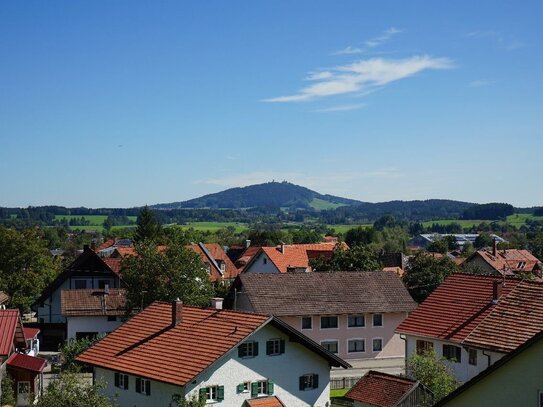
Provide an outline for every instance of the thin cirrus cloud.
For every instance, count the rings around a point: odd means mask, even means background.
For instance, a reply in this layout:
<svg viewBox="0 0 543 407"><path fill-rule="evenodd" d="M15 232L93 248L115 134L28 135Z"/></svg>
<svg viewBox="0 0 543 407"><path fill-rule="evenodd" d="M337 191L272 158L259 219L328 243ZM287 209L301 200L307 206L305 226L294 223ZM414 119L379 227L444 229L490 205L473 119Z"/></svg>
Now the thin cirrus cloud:
<svg viewBox="0 0 543 407"><path fill-rule="evenodd" d="M361 103L359 104L350 104L333 106L325 108L317 109L316 112L335 112L348 111L357 110L363 108L367 106L367 104Z"/></svg>
<svg viewBox="0 0 543 407"><path fill-rule="evenodd" d="M269 98L262 101L266 102L277 103L304 102L333 96L367 92L395 81L407 78L425 70L437 70L454 68L453 61L447 58L436 58L426 55L422 55L401 59L395 59L373 58L354 62L318 72L312 72L305 79L315 83L301 89L294 94Z"/></svg>
<svg viewBox="0 0 543 407"><path fill-rule="evenodd" d="M507 51L511 51L526 47L526 44L507 34L494 30L480 30L467 33L465 36L469 38L478 39L489 39L495 42L498 47Z"/></svg>
<svg viewBox="0 0 543 407"><path fill-rule="evenodd" d="M386 30L380 35L376 37L366 40L363 47L352 46L348 46L345 48L335 52L331 55L348 55L364 53L370 49L375 48L381 45L385 42L392 38L393 36L403 32L404 31L391 27Z"/></svg>

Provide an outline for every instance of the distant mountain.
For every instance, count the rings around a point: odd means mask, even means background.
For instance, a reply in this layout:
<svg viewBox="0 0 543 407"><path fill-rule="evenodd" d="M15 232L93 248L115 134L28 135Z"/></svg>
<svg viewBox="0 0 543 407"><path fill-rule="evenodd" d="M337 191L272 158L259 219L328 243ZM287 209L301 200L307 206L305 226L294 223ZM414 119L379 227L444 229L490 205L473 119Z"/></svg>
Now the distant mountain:
<svg viewBox="0 0 543 407"><path fill-rule="evenodd" d="M285 182L271 182L243 187L233 188L186 201L153 205L152 208L161 209L200 208L223 209L235 209L259 207L267 207L297 209L308 209L312 208L316 210L332 209L348 205L357 205L363 202L316 192L307 188L284 181Z"/></svg>

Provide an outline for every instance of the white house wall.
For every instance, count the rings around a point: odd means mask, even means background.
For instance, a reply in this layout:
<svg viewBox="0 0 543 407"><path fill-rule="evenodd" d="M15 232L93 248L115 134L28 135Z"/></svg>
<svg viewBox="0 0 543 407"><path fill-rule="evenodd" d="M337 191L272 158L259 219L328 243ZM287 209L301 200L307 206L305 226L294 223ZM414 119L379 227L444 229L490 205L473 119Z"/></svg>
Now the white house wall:
<svg viewBox="0 0 543 407"><path fill-rule="evenodd" d="M271 273L279 273L279 270L265 253L261 252L254 260L249 268L244 271L245 272Z"/></svg>
<svg viewBox="0 0 543 407"><path fill-rule="evenodd" d="M67 338L69 339L76 338L76 332L87 332L108 333L114 330L122 324L121 317L117 316L115 321L108 321L108 316L83 316L79 317L67 317Z"/></svg>

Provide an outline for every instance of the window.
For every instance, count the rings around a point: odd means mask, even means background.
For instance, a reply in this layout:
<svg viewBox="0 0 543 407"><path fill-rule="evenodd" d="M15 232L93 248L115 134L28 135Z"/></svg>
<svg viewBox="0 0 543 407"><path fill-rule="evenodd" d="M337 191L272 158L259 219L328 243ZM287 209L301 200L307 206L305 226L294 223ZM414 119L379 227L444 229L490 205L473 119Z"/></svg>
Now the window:
<svg viewBox="0 0 543 407"><path fill-rule="evenodd" d="M123 389L128 389L129 380L129 376L126 374L118 373L120 372L115 372L114 377L115 387L117 387Z"/></svg>
<svg viewBox="0 0 543 407"><path fill-rule="evenodd" d="M373 326L375 327L379 327L383 326L383 315L381 314L373 314Z"/></svg>
<svg viewBox="0 0 543 407"><path fill-rule="evenodd" d="M349 340L348 341L348 353L361 352L365 352L365 343L364 339L351 339Z"/></svg>
<svg viewBox="0 0 543 407"><path fill-rule="evenodd" d="M278 355L285 353L285 341L282 339L276 338L278 339L272 339L267 341L266 344L266 354L271 356Z"/></svg>
<svg viewBox="0 0 543 407"><path fill-rule="evenodd" d="M237 388L237 392L240 393L246 393L250 391L251 387L251 382L246 382L238 384Z"/></svg>
<svg viewBox="0 0 543 407"><path fill-rule="evenodd" d="M210 387L200 388L199 393L199 398L208 401L222 401L224 398L224 386L208 386Z"/></svg>
<svg viewBox="0 0 543 407"><path fill-rule="evenodd" d="M423 354L433 350L433 342L424 340L417 340L416 343L416 353L419 355L423 355Z"/></svg>
<svg viewBox="0 0 543 407"><path fill-rule="evenodd" d="M526 265L526 262L522 262L524 261L520 262L517 265L517 269L524 269Z"/></svg>
<svg viewBox="0 0 543 407"><path fill-rule="evenodd" d="M365 325L365 319L364 315L349 315L348 320L348 327L364 327Z"/></svg>
<svg viewBox="0 0 543 407"><path fill-rule="evenodd" d="M471 365L477 365L477 350L472 348L471 347L468 351L469 357L468 363Z"/></svg>
<svg viewBox="0 0 543 407"><path fill-rule="evenodd" d="M312 317L308 316L306 317L302 317L301 320L301 328L305 330L312 329Z"/></svg>
<svg viewBox="0 0 543 407"><path fill-rule="evenodd" d="M98 288L101 289L105 289L106 285L109 287L110 285L110 281L108 280L98 280Z"/></svg>
<svg viewBox="0 0 543 407"><path fill-rule="evenodd" d="M258 355L258 342L250 341L251 342L246 342L242 344L238 347L238 357L243 358L245 358L254 357Z"/></svg>
<svg viewBox="0 0 543 407"><path fill-rule="evenodd" d="M87 281L85 280L74 280L74 288L77 289L86 289L87 287Z"/></svg>
<svg viewBox="0 0 543 407"><path fill-rule="evenodd" d="M263 259L263 264L267 264L267 259L265 256Z"/></svg>
<svg viewBox="0 0 543 407"><path fill-rule="evenodd" d="M335 354L338 353L338 342L336 341L325 341L321 342L321 345L330 352Z"/></svg>
<svg viewBox="0 0 543 407"><path fill-rule="evenodd" d="M318 388L319 385L318 376L317 374L307 374L299 377L299 390L303 390L301 391L307 390L314 389Z"/></svg>
<svg viewBox="0 0 543 407"><path fill-rule="evenodd" d="M453 345L449 345L445 344L443 346L443 357L449 360L457 363L461 363L461 348Z"/></svg>
<svg viewBox="0 0 543 407"><path fill-rule="evenodd" d="M115 316L107 316L107 320L108 322L112 322L117 321L117 317Z"/></svg>
<svg viewBox="0 0 543 407"><path fill-rule="evenodd" d="M377 352L382 351L383 343L383 342L382 338L374 338L372 341L372 348L373 352Z"/></svg>
<svg viewBox="0 0 543 407"><path fill-rule="evenodd" d="M148 396L151 395L151 384L150 380L138 377L136 377L136 392L142 394L144 394Z"/></svg>
<svg viewBox="0 0 543 407"><path fill-rule="evenodd" d="M268 380L261 380L263 381L259 381L251 383L251 397L256 397L260 395L273 395L274 391L274 384L272 381Z"/></svg>
<svg viewBox="0 0 543 407"><path fill-rule="evenodd" d="M338 327L338 317L336 316L321 316L320 320L321 322L321 329L339 328Z"/></svg>

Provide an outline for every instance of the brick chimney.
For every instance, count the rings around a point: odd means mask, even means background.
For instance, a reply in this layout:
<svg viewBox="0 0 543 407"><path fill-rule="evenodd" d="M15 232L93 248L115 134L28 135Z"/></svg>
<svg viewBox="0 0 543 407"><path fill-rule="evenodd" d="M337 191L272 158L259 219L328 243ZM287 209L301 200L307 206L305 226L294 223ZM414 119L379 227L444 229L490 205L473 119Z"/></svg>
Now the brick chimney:
<svg viewBox="0 0 543 407"><path fill-rule="evenodd" d="M493 241L493 249L492 253L494 257L497 257L497 249L498 243L496 238L494 238Z"/></svg>
<svg viewBox="0 0 543 407"><path fill-rule="evenodd" d="M286 246L284 242L281 242L280 250L282 254L285 254L285 250Z"/></svg>
<svg viewBox="0 0 543 407"><path fill-rule="evenodd" d="M174 326L179 325L182 321L182 311L183 309L182 304L183 306L182 302L178 297L176 300L172 302L171 317L171 325Z"/></svg>
<svg viewBox="0 0 543 407"><path fill-rule="evenodd" d="M502 281L494 280L493 283L493 291L492 304L497 304L499 299L501 295L502 287Z"/></svg>

